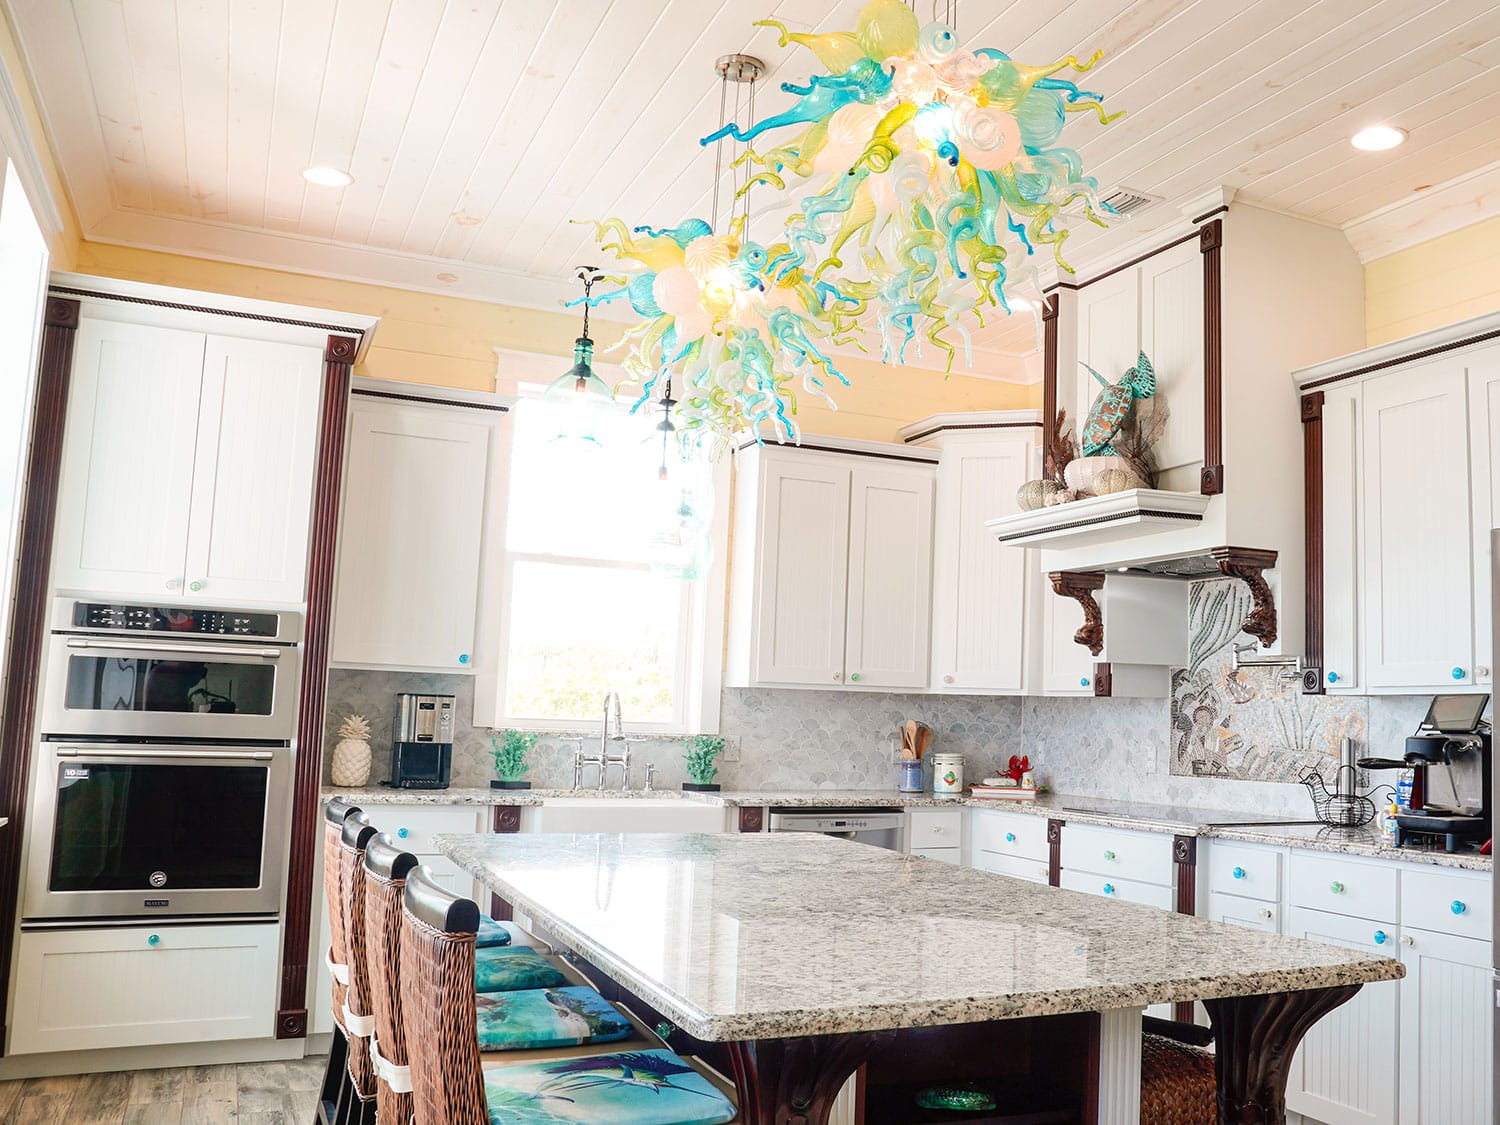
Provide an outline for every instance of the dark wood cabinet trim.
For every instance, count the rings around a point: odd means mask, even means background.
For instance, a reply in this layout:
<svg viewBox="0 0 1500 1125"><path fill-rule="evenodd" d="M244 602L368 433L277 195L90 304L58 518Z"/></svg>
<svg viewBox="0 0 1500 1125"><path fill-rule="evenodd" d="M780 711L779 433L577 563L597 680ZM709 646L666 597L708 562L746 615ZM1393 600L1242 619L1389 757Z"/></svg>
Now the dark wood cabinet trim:
<svg viewBox="0 0 1500 1125"><path fill-rule="evenodd" d="M1051 476L1053 472L1048 452L1053 446L1057 437L1058 352L1060 299L1056 293L1047 295L1042 309L1043 325L1044 365L1042 419L1043 476Z"/></svg>
<svg viewBox="0 0 1500 1125"><path fill-rule="evenodd" d="M742 833L758 833L763 831L765 827L765 807L759 806L741 806L738 811L738 830Z"/></svg>
<svg viewBox="0 0 1500 1125"><path fill-rule="evenodd" d="M1047 822L1047 839L1049 847L1048 872L1048 882L1050 886L1060 887L1061 861L1061 849L1062 833L1066 823L1064 819L1049 818Z"/></svg>
<svg viewBox="0 0 1500 1125"><path fill-rule="evenodd" d="M1222 574L1241 579L1247 583L1253 598L1253 607L1243 626L1243 630L1258 639L1263 646L1271 646L1278 636L1278 616L1273 594L1262 572L1274 567L1278 556L1277 551L1249 548L1225 546L1212 549L1210 553Z"/></svg>
<svg viewBox="0 0 1500 1125"><path fill-rule="evenodd" d="M1204 448L1200 487L1202 495L1218 495L1224 491L1222 318L1222 269L1221 254L1223 234L1223 219L1215 219L1199 229L1200 249L1203 258Z"/></svg>
<svg viewBox="0 0 1500 1125"><path fill-rule="evenodd" d="M323 397L311 512L305 632L297 728L297 750L293 786L292 819L283 938L281 990L276 1025L276 1038L301 1038L307 1035L307 978L314 863L319 795L337 529L350 382L358 341L353 336L329 335L324 356Z"/></svg>
<svg viewBox="0 0 1500 1125"><path fill-rule="evenodd" d="M0 982L9 981L13 963L15 930L36 701L46 626L50 565L73 352L80 311L79 301L49 295L45 302L39 362L21 507L13 598L6 657L4 698L0 703L0 815L10 818L0 835ZM0 591L0 596L11 596L13 591Z"/></svg>
<svg viewBox="0 0 1500 1125"><path fill-rule="evenodd" d="M1152 258L1192 241L1200 238L1200 230L1195 230L1149 251L1143 253L1123 263L1076 284L1058 283L1057 287L1081 290L1140 264Z"/></svg>
<svg viewBox="0 0 1500 1125"><path fill-rule="evenodd" d="M1324 547L1323 422L1324 392L1316 391L1301 397L1304 463L1305 586L1304 693L1323 694L1325 690L1323 673L1325 620Z"/></svg>
<svg viewBox="0 0 1500 1125"><path fill-rule="evenodd" d="M1176 896L1175 909L1178 914L1196 915L1196 874L1197 840L1195 836L1178 834L1173 837L1173 856L1176 878ZM1177 1002L1174 1006L1174 1018L1181 1022L1189 1023L1194 1021L1194 1002Z"/></svg>
<svg viewBox="0 0 1500 1125"><path fill-rule="evenodd" d="M1051 572L1048 577L1056 594L1077 600L1084 611L1085 622L1074 634L1075 643L1086 646L1094 657L1100 655L1103 647L1104 629L1102 610L1092 594L1104 586L1106 574L1099 572Z"/></svg>
<svg viewBox="0 0 1500 1125"><path fill-rule="evenodd" d="M1107 698L1112 697L1112 668L1110 662L1096 662L1094 666L1093 681L1093 693L1096 698Z"/></svg>
<svg viewBox="0 0 1500 1125"><path fill-rule="evenodd" d="M1406 353L1364 366L1303 384L1301 389L1304 393L1389 368L1500 338L1500 328L1460 339L1451 341L1428 348Z"/></svg>
<svg viewBox="0 0 1500 1125"><path fill-rule="evenodd" d="M508 806L498 805L492 807L492 831L497 834L510 834L519 833L521 821L521 810L519 806ZM507 921L513 919L513 909L510 903L496 895L491 894L490 916L496 920Z"/></svg>
<svg viewBox="0 0 1500 1125"><path fill-rule="evenodd" d="M502 404L482 403L441 397L383 391L365 388L354 388L350 394L356 397L417 403L419 404L488 412L508 413L511 408Z"/></svg>

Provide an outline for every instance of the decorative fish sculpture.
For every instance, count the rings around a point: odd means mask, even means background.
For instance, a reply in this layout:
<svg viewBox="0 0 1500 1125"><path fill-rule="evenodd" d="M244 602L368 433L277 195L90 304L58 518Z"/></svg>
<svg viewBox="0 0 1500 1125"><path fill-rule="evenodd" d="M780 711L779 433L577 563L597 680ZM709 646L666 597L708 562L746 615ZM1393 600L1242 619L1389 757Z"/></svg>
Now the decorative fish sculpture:
<svg viewBox="0 0 1500 1125"><path fill-rule="evenodd" d="M1103 388L1095 400L1080 431L1080 447L1084 456L1113 456L1119 454L1112 444L1133 408L1136 400L1151 398L1157 391L1157 382L1153 366L1145 352L1141 350L1136 364L1124 373L1117 383L1112 384L1096 370L1086 364L1082 364Z"/></svg>

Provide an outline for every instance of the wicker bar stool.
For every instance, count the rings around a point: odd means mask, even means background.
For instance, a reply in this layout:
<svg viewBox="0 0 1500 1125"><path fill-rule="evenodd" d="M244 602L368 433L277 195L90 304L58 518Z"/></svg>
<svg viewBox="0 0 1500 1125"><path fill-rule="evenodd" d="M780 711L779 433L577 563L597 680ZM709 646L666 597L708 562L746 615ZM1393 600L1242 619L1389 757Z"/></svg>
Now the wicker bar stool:
<svg viewBox="0 0 1500 1125"><path fill-rule="evenodd" d="M318 1118L320 1125L334 1125L342 1118L341 1109L355 1100L347 1063L347 1038L343 1022L343 1006L348 982L347 947L340 894L339 853L344 822L358 808L336 798L329 801L325 809L324 868L325 907L330 929L330 945L324 956L332 978L331 1001L333 1020L332 1038L319 1099Z"/></svg>
<svg viewBox="0 0 1500 1125"><path fill-rule="evenodd" d="M1140 1121L1152 1125L1215 1125L1218 1119L1215 1055L1205 1046L1213 1040L1211 1030L1192 1024L1146 1017L1143 1021Z"/></svg>
<svg viewBox="0 0 1500 1125"><path fill-rule="evenodd" d="M412 1088L414 1125L490 1125L492 1108L500 1119L528 1120L545 1118L548 1108L566 1105L571 1119L598 1125L723 1125L736 1119L735 1107L714 1084L676 1054L649 1046L602 1054L570 1052L544 1061L529 1061L483 1070L474 997L475 939L481 913L473 901L455 897L436 885L423 868L407 873L403 897L400 948L401 1001Z"/></svg>
<svg viewBox="0 0 1500 1125"><path fill-rule="evenodd" d="M345 817L338 843L339 908L347 958L347 981L341 1015L347 1040L347 1067L355 1096L340 1122L374 1123L376 1116L376 1077L370 1049L370 1037L374 1029L374 1020L370 1010L370 987L365 935L365 883L363 865L365 847L376 832L363 812L356 809Z"/></svg>

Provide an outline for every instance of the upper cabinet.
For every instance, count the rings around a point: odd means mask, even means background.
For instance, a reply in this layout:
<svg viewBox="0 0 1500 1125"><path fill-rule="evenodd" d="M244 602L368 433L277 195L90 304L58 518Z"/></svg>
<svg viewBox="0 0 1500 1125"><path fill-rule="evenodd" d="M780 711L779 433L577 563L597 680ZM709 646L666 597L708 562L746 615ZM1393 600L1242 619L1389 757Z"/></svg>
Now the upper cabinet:
<svg viewBox="0 0 1500 1125"><path fill-rule="evenodd" d="M1310 662L1319 666L1323 687L1330 692L1418 692L1487 689L1492 682L1490 530L1500 524L1500 468L1495 451L1500 440L1500 347L1473 337L1491 336L1500 318L1487 316L1296 373L1303 390L1309 470L1319 486L1308 495L1308 536L1322 547L1322 563L1310 573ZM1315 626L1322 607L1321 636Z"/></svg>
<svg viewBox="0 0 1500 1125"><path fill-rule="evenodd" d="M856 442L838 442L814 449L810 442L801 448L748 446L737 453L727 675L730 686L794 686L862 689L921 688L927 685L930 622L933 466L923 453Z"/></svg>
<svg viewBox="0 0 1500 1125"><path fill-rule="evenodd" d="M986 520L1018 511L1017 492L1026 481L1040 474L1040 415L1034 411L1010 411L934 417L904 428L906 440L938 450L933 568L932 633L930 685L933 690L969 694L1016 694L1040 691L1037 656L1042 632L1039 621L1041 576L1034 553L1004 546L987 530Z"/></svg>
<svg viewBox="0 0 1500 1125"><path fill-rule="evenodd" d="M475 639L486 514L498 463L504 413L502 406L458 401L440 403L390 397L370 381L361 381L350 401L331 657L336 665L465 673L477 670Z"/></svg>
<svg viewBox="0 0 1500 1125"><path fill-rule="evenodd" d="M75 341L52 565L53 587L64 592L136 597L157 602L297 605L305 600L310 511L327 342L334 314L71 276L69 293L87 288ZM350 336L362 334L374 321L350 316Z"/></svg>

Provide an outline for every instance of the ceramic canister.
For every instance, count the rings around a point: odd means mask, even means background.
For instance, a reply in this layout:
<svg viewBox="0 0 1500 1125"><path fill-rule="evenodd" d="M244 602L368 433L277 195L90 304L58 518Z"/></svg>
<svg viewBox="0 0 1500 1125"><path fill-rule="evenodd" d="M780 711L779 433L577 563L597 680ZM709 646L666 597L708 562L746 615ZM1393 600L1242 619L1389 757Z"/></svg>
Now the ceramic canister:
<svg viewBox="0 0 1500 1125"><path fill-rule="evenodd" d="M936 797L956 797L962 795L964 784L963 774L964 766L964 756L959 753L936 753L932 756L933 768L933 792Z"/></svg>

